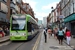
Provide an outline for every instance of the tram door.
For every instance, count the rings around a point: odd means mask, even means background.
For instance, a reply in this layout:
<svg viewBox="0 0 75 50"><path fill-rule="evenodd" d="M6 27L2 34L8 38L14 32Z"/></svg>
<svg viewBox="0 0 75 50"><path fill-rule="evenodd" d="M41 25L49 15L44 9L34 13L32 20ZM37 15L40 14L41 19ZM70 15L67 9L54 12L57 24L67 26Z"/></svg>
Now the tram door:
<svg viewBox="0 0 75 50"><path fill-rule="evenodd" d="M32 27L30 22L27 22L27 29L29 33L30 31L31 33L32 29L31 27Z"/></svg>

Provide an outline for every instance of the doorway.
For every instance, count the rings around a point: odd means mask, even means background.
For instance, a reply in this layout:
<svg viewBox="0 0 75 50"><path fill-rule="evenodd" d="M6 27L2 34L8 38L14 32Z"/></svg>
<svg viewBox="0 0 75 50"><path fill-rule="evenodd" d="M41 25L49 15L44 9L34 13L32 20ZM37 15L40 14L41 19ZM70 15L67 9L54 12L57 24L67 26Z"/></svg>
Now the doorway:
<svg viewBox="0 0 75 50"><path fill-rule="evenodd" d="M75 22L73 23L71 23L71 29L72 35L75 35Z"/></svg>

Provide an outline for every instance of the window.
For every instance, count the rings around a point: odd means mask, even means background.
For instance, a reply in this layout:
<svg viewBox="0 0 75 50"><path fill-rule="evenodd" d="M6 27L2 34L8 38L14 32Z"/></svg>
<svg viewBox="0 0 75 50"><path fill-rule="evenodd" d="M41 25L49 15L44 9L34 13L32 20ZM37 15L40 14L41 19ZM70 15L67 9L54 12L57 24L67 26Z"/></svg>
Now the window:
<svg viewBox="0 0 75 50"><path fill-rule="evenodd" d="M29 10L30 9L27 9L27 13Z"/></svg>
<svg viewBox="0 0 75 50"><path fill-rule="evenodd" d="M30 6L28 5L27 6L30 10Z"/></svg>
<svg viewBox="0 0 75 50"><path fill-rule="evenodd" d="M15 4L16 4L16 0L12 0Z"/></svg>
<svg viewBox="0 0 75 50"><path fill-rule="evenodd" d="M73 4L73 14L74 12L74 2Z"/></svg>
<svg viewBox="0 0 75 50"><path fill-rule="evenodd" d="M68 1L69 3L69 0Z"/></svg>
<svg viewBox="0 0 75 50"><path fill-rule="evenodd" d="M26 5L23 5L24 10L26 7Z"/></svg>
<svg viewBox="0 0 75 50"><path fill-rule="evenodd" d="M13 16L12 19L12 30L25 30L26 19L25 16Z"/></svg>
<svg viewBox="0 0 75 50"><path fill-rule="evenodd" d="M68 13L68 17L69 15L69 8L68 6L68 12L67 10Z"/></svg>
<svg viewBox="0 0 75 50"><path fill-rule="evenodd" d="M7 5L1 2L1 10L5 11L3 12L8 12L8 10Z"/></svg>
<svg viewBox="0 0 75 50"><path fill-rule="evenodd" d="M73 4L71 2L71 10L70 11L72 15L73 12Z"/></svg>

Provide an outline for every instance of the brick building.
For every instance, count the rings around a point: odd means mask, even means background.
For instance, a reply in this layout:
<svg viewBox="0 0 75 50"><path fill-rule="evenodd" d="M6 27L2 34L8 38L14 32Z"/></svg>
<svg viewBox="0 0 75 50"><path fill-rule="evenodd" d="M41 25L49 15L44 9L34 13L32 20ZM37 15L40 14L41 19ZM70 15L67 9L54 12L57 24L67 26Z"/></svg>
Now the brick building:
<svg viewBox="0 0 75 50"><path fill-rule="evenodd" d="M38 23L38 18L36 18L35 19Z"/></svg>
<svg viewBox="0 0 75 50"><path fill-rule="evenodd" d="M55 12L55 24L56 26L54 27L59 28L60 26L60 20L59 16L61 15L61 11L60 2L59 2L56 7Z"/></svg>
<svg viewBox="0 0 75 50"><path fill-rule="evenodd" d="M35 20L34 13L34 12L29 4L30 3L25 3L22 1L23 8L27 15L28 14L31 15Z"/></svg>
<svg viewBox="0 0 75 50"><path fill-rule="evenodd" d="M66 27L70 30L73 35L75 35L75 0L61 0L61 13L64 17L64 22L63 25L64 23Z"/></svg>
<svg viewBox="0 0 75 50"><path fill-rule="evenodd" d="M0 26L4 26L8 25L9 27L10 22L10 18L12 14L30 14L35 20L34 13L34 12L28 3L23 3L23 1L21 0L0 0ZM25 6L26 4L26 8Z"/></svg>
<svg viewBox="0 0 75 50"><path fill-rule="evenodd" d="M7 0L0 0L0 26L4 25L9 23L8 11L9 11L7 5Z"/></svg>

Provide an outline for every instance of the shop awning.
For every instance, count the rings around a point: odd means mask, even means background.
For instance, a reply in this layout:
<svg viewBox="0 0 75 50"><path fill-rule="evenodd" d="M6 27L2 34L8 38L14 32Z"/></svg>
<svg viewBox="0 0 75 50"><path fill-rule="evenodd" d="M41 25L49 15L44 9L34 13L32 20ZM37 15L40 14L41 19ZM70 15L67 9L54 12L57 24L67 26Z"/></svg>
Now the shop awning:
<svg viewBox="0 0 75 50"><path fill-rule="evenodd" d="M64 19L64 21L65 23L70 21L75 20L75 14L73 14Z"/></svg>

